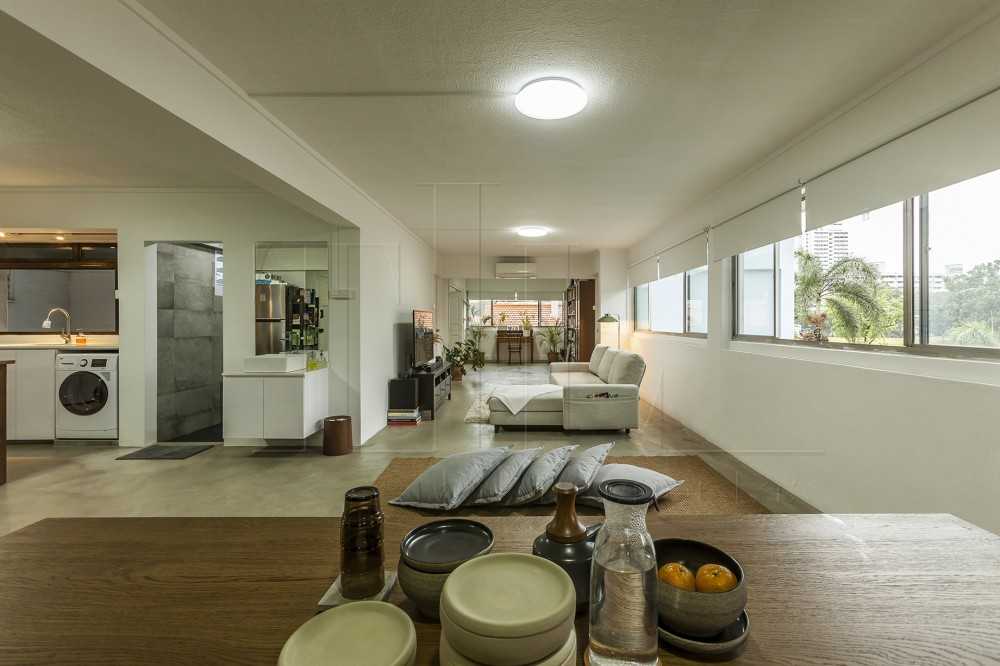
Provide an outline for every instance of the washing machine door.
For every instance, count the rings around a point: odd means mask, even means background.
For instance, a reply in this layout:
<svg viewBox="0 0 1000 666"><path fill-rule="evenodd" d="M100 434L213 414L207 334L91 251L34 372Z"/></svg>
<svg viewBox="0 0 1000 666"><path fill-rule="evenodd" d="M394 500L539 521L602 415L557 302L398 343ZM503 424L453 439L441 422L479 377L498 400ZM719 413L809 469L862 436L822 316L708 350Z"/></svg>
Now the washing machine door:
<svg viewBox="0 0 1000 666"><path fill-rule="evenodd" d="M81 416L88 416L99 412L107 403L109 396L108 386L102 378L92 372L80 371L71 374L65 378L59 388L58 395L61 404L70 413Z"/></svg>

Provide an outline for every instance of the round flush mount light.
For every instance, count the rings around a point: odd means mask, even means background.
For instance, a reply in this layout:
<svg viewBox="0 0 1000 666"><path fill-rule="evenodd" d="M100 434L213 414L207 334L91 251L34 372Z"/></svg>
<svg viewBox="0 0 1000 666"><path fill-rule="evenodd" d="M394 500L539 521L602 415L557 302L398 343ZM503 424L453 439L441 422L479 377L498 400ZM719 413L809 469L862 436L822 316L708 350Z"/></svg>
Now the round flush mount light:
<svg viewBox="0 0 1000 666"><path fill-rule="evenodd" d="M588 100L587 95L583 88L572 80L556 77L536 79L526 84L515 96L515 106L519 112L528 117L544 120L562 119L575 115L585 108Z"/></svg>
<svg viewBox="0 0 1000 666"><path fill-rule="evenodd" d="M516 234L525 238L537 238L545 236L549 234L549 229L538 226L523 226L525 227L520 227L515 230Z"/></svg>

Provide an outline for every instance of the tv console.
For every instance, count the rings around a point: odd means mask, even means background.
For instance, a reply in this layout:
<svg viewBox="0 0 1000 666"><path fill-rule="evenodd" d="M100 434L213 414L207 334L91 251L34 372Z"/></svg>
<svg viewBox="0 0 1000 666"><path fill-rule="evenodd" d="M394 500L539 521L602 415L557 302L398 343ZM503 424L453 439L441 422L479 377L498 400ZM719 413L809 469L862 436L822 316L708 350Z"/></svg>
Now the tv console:
<svg viewBox="0 0 1000 666"><path fill-rule="evenodd" d="M433 420L436 416L437 411L442 407L445 401L451 399L452 382L451 375L451 367L449 363L444 362L437 366L429 369L414 370L413 377L417 378L418 388L418 404L423 420Z"/></svg>

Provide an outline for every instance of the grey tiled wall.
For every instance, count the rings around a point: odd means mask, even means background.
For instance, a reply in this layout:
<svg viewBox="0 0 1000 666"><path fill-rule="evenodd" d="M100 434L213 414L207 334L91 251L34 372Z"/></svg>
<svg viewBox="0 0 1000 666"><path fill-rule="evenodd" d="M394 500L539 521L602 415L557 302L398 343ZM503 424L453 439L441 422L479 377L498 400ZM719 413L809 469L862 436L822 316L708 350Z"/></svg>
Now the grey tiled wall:
<svg viewBox="0 0 1000 666"><path fill-rule="evenodd" d="M158 404L157 433L159 441L167 441L221 423L222 321L222 296L214 295L214 259L211 253L183 246L161 243L157 245L158 341Z"/></svg>

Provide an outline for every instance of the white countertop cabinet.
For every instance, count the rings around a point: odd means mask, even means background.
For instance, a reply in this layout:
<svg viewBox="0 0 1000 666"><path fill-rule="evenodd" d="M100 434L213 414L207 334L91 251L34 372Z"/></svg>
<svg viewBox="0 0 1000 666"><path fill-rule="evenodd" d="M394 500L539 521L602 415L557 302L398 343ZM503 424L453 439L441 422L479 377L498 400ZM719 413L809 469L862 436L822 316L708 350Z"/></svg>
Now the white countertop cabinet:
<svg viewBox="0 0 1000 666"><path fill-rule="evenodd" d="M23 441L53 440L55 436L55 361L56 349L0 349L0 360L14 360L14 365L8 367L7 416L7 439Z"/></svg>
<svg viewBox="0 0 1000 666"><path fill-rule="evenodd" d="M329 389L328 369L284 373L230 372L223 373L223 437L228 442L267 439L304 439L322 428L322 420L329 415L328 393Z"/></svg>

